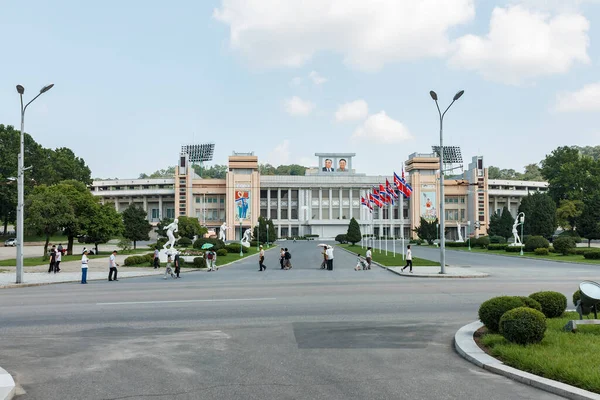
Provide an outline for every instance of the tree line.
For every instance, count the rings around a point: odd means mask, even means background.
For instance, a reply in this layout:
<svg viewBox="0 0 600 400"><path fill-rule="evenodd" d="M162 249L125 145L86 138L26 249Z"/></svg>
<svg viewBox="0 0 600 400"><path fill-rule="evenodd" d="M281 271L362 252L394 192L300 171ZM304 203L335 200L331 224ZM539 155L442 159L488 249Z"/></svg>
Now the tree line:
<svg viewBox="0 0 600 400"><path fill-rule="evenodd" d="M285 165L280 165L276 167L268 163L266 164L259 164L259 173L262 175L305 175L306 167L297 164ZM225 179L228 169L227 165L216 164L209 167L204 167L194 164L193 169L196 174L202 178L207 179ZM139 174L138 179L170 178L175 176L175 166L170 166L165 169L161 169L149 174L143 173Z"/></svg>

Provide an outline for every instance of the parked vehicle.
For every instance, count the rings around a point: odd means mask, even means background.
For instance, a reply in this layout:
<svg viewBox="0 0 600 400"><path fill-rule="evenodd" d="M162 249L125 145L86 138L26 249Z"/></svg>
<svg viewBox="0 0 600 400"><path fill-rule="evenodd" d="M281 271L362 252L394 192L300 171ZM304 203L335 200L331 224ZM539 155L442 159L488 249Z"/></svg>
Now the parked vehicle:
<svg viewBox="0 0 600 400"><path fill-rule="evenodd" d="M4 242L4 246L7 247L15 247L16 245L16 238L10 238Z"/></svg>

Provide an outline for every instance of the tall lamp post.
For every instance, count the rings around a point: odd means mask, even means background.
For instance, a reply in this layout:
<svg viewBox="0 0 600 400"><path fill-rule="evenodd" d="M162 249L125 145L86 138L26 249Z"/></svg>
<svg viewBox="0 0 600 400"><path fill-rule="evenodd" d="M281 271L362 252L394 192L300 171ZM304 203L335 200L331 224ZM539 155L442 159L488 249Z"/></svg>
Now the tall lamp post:
<svg viewBox="0 0 600 400"><path fill-rule="evenodd" d="M23 251L24 229L24 172L31 167L25 168L24 165L24 122L25 112L28 106L40 96L52 88L55 84L50 84L43 87L35 97L24 106L23 103L23 95L25 90L22 85L17 85L16 88L20 96L21 112L20 150L18 161L17 182L18 188L17 211L17 229L16 245L17 249L16 262L16 284L22 283L23 279Z"/></svg>
<svg viewBox="0 0 600 400"><path fill-rule="evenodd" d="M439 215L440 225L440 251L441 249L440 259L441 269L440 274L445 274L445 237L444 233L445 229L445 217L444 204L445 200L444 195L444 158L443 135L443 119L446 113L454 103L457 100L464 94L464 90L461 90L455 94L452 101L443 113L441 111L438 102L438 97L435 91L430 91L431 98L435 101L440 119L440 150L439 154L440 160L440 211Z"/></svg>
<svg viewBox="0 0 600 400"><path fill-rule="evenodd" d="M524 220L525 216L524 212L520 212L518 215L519 221L521 225L521 242L523 239L523 232ZM521 243L520 250L520 255L521 257L524 253L523 252L523 243Z"/></svg>
<svg viewBox="0 0 600 400"><path fill-rule="evenodd" d="M468 250L471 251L471 246L470 229L470 225L471 221L467 221L467 227L468 245Z"/></svg>

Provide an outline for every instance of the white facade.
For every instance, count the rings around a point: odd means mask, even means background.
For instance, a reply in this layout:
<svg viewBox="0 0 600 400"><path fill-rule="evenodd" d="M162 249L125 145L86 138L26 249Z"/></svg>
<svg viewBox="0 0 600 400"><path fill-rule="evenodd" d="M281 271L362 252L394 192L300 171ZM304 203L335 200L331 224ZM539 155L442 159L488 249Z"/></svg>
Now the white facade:
<svg viewBox="0 0 600 400"><path fill-rule="evenodd" d="M548 192L548 182L528 181L506 180L497 180L489 179L487 190L490 213L490 216L496 212L501 213L504 206L506 206L514 218L518 213L518 209L522 198L537 192Z"/></svg>

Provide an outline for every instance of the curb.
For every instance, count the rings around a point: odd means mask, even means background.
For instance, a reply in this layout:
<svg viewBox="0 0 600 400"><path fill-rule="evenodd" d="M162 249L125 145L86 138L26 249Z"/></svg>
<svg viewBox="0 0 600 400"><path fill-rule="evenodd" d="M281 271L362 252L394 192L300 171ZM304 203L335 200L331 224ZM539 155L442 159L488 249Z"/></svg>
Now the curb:
<svg viewBox="0 0 600 400"><path fill-rule="evenodd" d="M586 400L591 399L596 400L600 400L600 395L589 391L523 371L508 366L484 352L476 343L473 338L473 334L484 325L480 321L476 321L464 326L457 331L454 338L455 349L465 359L481 368L519 382L569 399Z"/></svg>
<svg viewBox="0 0 600 400"><path fill-rule="evenodd" d="M15 393L15 383L11 375L6 371L0 367L0 400L10 400L14 397Z"/></svg>
<svg viewBox="0 0 600 400"><path fill-rule="evenodd" d="M529 256L513 256L505 254L499 254L480 252L470 253L471 254L481 254L493 256L507 257L511 258L524 259L543 261L547 261L551 262L567 264L586 265L598 265L598 264L573 261L568 261L554 260L545 258L541 258ZM453 251L469 253L469 251L452 249L451 251Z"/></svg>

